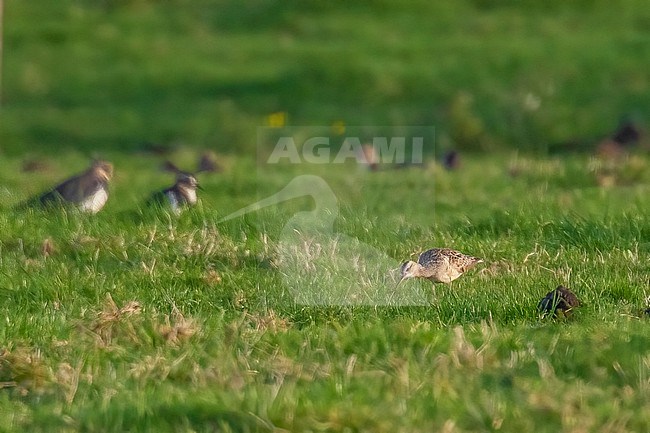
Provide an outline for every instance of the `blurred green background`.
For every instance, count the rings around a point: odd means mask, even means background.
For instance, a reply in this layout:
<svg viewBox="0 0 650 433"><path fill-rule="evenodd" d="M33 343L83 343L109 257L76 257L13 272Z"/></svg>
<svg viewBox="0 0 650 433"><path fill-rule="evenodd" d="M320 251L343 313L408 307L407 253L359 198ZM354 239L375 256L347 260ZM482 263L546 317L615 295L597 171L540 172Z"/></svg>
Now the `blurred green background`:
<svg viewBox="0 0 650 433"><path fill-rule="evenodd" d="M388 1L262 0L103 0L5 0L2 105L0 120L0 151L6 155L55 152L67 148L91 154L109 150L138 150L150 144L208 147L224 153L246 154L256 150L256 128L278 121L291 125L435 125L439 147L473 150L516 149L546 152L573 142L589 143L612 132L623 117L642 121L650 108L650 9L644 0L585 1L533 0Z"/></svg>

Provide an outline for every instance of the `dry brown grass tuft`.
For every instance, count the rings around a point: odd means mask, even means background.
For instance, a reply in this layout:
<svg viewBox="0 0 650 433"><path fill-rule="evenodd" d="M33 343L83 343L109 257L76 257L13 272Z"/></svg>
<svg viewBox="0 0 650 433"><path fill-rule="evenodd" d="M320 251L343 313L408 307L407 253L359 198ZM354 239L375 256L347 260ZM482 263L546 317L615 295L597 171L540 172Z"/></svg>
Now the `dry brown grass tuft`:
<svg viewBox="0 0 650 433"><path fill-rule="evenodd" d="M11 349L0 349L0 388L15 388L21 396L26 396L31 392L42 388L45 384L49 376L40 351L24 347L18 347Z"/></svg>
<svg viewBox="0 0 650 433"><path fill-rule="evenodd" d="M85 234L78 234L71 242L71 247L76 250L82 250L88 246L97 246L99 243L99 239Z"/></svg>
<svg viewBox="0 0 650 433"><path fill-rule="evenodd" d="M175 306L171 315L164 316L162 320L160 315L156 314L152 317L142 317L143 306L137 301L130 301L121 307L116 304L111 295L107 294L106 299L100 311L88 326L81 324L82 328L87 330L94 338L100 347L118 350L124 350L123 344L147 345L160 337L166 343L176 345L188 340L200 331L200 327L196 320L185 317Z"/></svg>
<svg viewBox="0 0 650 433"><path fill-rule="evenodd" d="M43 256L47 258L56 252L56 248L55 248L53 240L49 237L45 239L44 239L41 245L41 252Z"/></svg>
<svg viewBox="0 0 650 433"><path fill-rule="evenodd" d="M208 269L205 273L202 278L204 283L210 286L214 286L219 284L222 282L222 278L220 273L214 269Z"/></svg>
<svg viewBox="0 0 650 433"><path fill-rule="evenodd" d="M474 347L466 338L463 328L459 326L454 328L454 337L451 344L449 356L455 367L467 366L479 369L482 369L484 365L483 351Z"/></svg>
<svg viewBox="0 0 650 433"><path fill-rule="evenodd" d="M256 331L283 332L287 330L291 327L291 323L287 318L281 317L272 309L270 309L263 314L247 314L248 319Z"/></svg>
<svg viewBox="0 0 650 433"><path fill-rule="evenodd" d="M175 306L171 316L165 316L165 323L157 327L158 331L165 341L171 344L178 344L189 339L199 332L199 326L194 319L185 318Z"/></svg>
<svg viewBox="0 0 650 433"><path fill-rule="evenodd" d="M67 404L71 404L73 401L78 389L81 372L84 365L83 360L79 360L77 367L72 367L69 363L65 362L59 364L53 378L63 391L64 397Z"/></svg>
<svg viewBox="0 0 650 433"><path fill-rule="evenodd" d="M97 338L99 343L103 346L110 345L115 335L116 327L117 323L124 323L127 335L133 340L137 340L135 327L132 321L124 321L130 317L141 314L142 308L141 303L132 300L122 307L118 307L109 292L108 293L101 312L98 313L95 321L91 324L90 329Z"/></svg>

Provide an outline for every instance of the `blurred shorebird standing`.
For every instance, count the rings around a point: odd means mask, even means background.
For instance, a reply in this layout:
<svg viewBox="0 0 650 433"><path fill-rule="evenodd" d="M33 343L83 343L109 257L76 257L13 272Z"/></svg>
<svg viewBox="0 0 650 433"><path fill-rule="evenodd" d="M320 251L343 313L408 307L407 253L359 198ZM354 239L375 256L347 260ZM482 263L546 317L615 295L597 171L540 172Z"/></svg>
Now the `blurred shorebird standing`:
<svg viewBox="0 0 650 433"><path fill-rule="evenodd" d="M99 160L95 160L89 169L82 173L67 179L49 191L31 199L19 207L31 206L39 204L45 206L58 203L62 204L69 203L77 207L82 211L94 214L100 211L106 203L109 195L108 184L113 175L113 166L110 162Z"/></svg>
<svg viewBox="0 0 650 433"><path fill-rule="evenodd" d="M401 276L398 285L408 278L413 278L417 277L429 279L432 283L450 283L478 264L483 262L482 259L464 254L448 248L432 248L420 254L417 262L411 261L404 262L401 267Z"/></svg>
<svg viewBox="0 0 650 433"><path fill-rule="evenodd" d="M147 202L151 205L166 205L170 206L173 213L179 215L183 208L194 205L198 202L197 191L200 187L198 181L193 173L185 172L180 170L172 163L168 161L164 164L163 169L176 174L176 181L174 185L161 191L154 193Z"/></svg>
<svg viewBox="0 0 650 433"><path fill-rule="evenodd" d="M460 166L460 155L458 151L454 150L450 150L443 155L442 162L443 166L448 170L457 170Z"/></svg>
<svg viewBox="0 0 650 433"><path fill-rule="evenodd" d="M215 152L208 150L201 154L197 163L197 172L205 172L218 173L224 170L218 162L218 158Z"/></svg>

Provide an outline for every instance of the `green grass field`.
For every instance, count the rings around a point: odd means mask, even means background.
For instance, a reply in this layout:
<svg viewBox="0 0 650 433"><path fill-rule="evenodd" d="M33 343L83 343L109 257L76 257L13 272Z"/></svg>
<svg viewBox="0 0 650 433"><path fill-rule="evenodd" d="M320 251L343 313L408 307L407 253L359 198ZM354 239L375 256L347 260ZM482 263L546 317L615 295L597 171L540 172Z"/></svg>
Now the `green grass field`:
<svg viewBox="0 0 650 433"><path fill-rule="evenodd" d="M117 154L113 198L96 217L61 211L20 213L5 208L0 219L3 270L0 307L5 321L1 330L0 381L7 387L0 392L1 429L5 431L275 431L481 431L490 430L519 431L646 431L649 425L650 371L648 320L642 313L648 293L648 179L625 186L598 188L585 158L527 159L520 157L468 158L459 172L446 172L439 165L401 171L398 180L392 171L351 175L346 166L330 166L326 178L339 199L339 215L332 230L363 241L399 263L424 248L445 245L486 258L487 263L448 286L439 285L434 294L428 281L407 281L400 290L421 289L426 295L426 305L390 307L348 306L317 307L297 304L282 276L275 249L283 228L297 211L312 209L310 201L294 200L233 221L217 224L224 215L281 189L296 173L278 166L259 167L253 177L249 161L232 159L224 174L204 175L202 205L176 219L141 209L145 191L169 182L169 175L139 172L153 157L124 158ZM572 288L584 304L569 321L541 318L535 307L543 295L560 283ZM9 172L14 203L33 175ZM321 277L337 280L337 269ZM514 178L507 173L515 165L520 173ZM647 157L632 159L647 168ZM40 184L51 177L38 174Z"/></svg>
<svg viewBox="0 0 650 433"><path fill-rule="evenodd" d="M313 432L650 431L650 338L646 299L650 294L650 156L641 148L619 161L601 162L586 153L547 154L573 140L587 146L611 131L626 114L639 121L648 113L649 11L644 2L487 2L363 1L344 7L332 2L201 1L35 1L5 0L3 99L0 124L0 431ZM289 125L358 126L387 126L383 133L403 130L403 124L436 127L436 146L427 150L423 167L363 172L352 164L264 164L270 150L256 138L274 112ZM412 305L304 305L296 300L318 288L341 288L361 277L365 296L378 286L370 265L379 266L388 288L392 270L421 250L442 245L484 258L486 262L447 286L409 279L395 295L422 294ZM92 217L70 209L13 209L21 201L86 168L90 156L101 156L116 165L110 198L104 210ZM217 150L224 172L199 174L201 204L177 217L144 207L148 194L174 181L159 168L165 157L190 170L203 149ZM320 177L328 188L305 188L313 197L297 197L228 221L222 218L277 192L305 173ZM570 287L584 304L568 319L543 318L537 310L539 299L560 284ZM462 149L460 169L448 172L435 160L438 153L450 147ZM170 150L164 157L148 151L151 142ZM29 161L44 164L35 173L22 170Z"/></svg>

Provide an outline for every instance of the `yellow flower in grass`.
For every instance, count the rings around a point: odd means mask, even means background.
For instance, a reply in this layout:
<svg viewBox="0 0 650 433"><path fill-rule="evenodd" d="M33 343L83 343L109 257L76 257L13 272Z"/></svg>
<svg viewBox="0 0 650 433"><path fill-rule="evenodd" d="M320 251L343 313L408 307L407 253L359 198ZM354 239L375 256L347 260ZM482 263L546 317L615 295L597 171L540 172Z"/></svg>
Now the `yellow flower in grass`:
<svg viewBox="0 0 650 433"><path fill-rule="evenodd" d="M334 134L339 135L344 135L346 131L346 127L345 122L341 120L336 120L331 126L331 130Z"/></svg>
<svg viewBox="0 0 650 433"><path fill-rule="evenodd" d="M285 126L287 118L287 113L282 111L278 111L280 112L276 112L269 114L266 118L266 123L268 127L275 128L281 128Z"/></svg>

